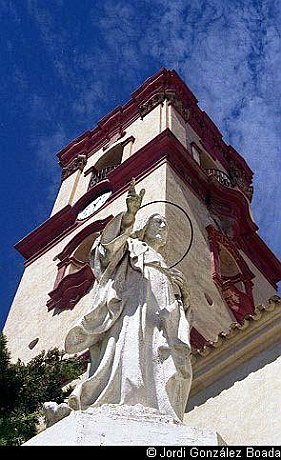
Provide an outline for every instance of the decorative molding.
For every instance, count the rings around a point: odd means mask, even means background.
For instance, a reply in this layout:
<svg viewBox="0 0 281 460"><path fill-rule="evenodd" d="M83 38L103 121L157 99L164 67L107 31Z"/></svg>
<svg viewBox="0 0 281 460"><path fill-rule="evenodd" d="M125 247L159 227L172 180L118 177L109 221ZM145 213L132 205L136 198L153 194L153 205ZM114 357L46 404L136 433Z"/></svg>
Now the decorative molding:
<svg viewBox="0 0 281 460"><path fill-rule="evenodd" d="M161 104L162 106L164 102L166 98L166 97L165 93L163 91L155 94L146 101L143 103L139 105L138 110L140 115L142 119L158 105Z"/></svg>
<svg viewBox="0 0 281 460"><path fill-rule="evenodd" d="M130 143L130 142L134 143L135 141L135 137L133 136L129 136L128 138L121 142L122 146L124 147Z"/></svg>
<svg viewBox="0 0 281 460"><path fill-rule="evenodd" d="M53 309L58 310L72 309L79 300L86 294L93 284L95 279L93 272L91 268L87 263L82 268L75 272L64 277L60 282L56 288L49 293L50 299L48 300L47 305L49 311Z"/></svg>
<svg viewBox="0 0 281 460"><path fill-rule="evenodd" d="M84 221L77 221L77 215L95 196L105 190L109 190L111 187L109 181L107 180L99 183L80 198L73 206L68 205L57 213L52 216L44 222L38 227L15 245L15 247L26 260L28 264L41 255L62 239L69 233L73 231L86 222L86 218ZM98 227L104 221L96 221Z"/></svg>
<svg viewBox="0 0 281 460"><path fill-rule="evenodd" d="M217 214L231 218L234 223L235 234L233 239L252 261L274 287L281 275L281 265L274 255L256 233L257 225L253 222L250 214L248 201L240 191L222 186L216 181L209 181L208 177L193 158L189 151L182 145L170 130L166 129L151 141L111 172L108 179L99 183L88 191L82 198L72 206L67 206L54 215L15 245L16 249L26 258L29 263L51 247L80 225L84 225L85 221L81 222L76 221L77 214L99 193L108 188L112 189L112 195L104 206L108 205L127 188L132 177L139 179L158 167L160 163L167 162L176 173L201 201Z"/></svg>
<svg viewBox="0 0 281 460"><path fill-rule="evenodd" d="M255 231L249 231L247 232L242 232L237 238L237 245L247 256L256 266L258 269L266 278L277 291L277 284L281 278L281 266L280 262L270 249Z"/></svg>
<svg viewBox="0 0 281 460"><path fill-rule="evenodd" d="M234 240L236 235L239 231L239 227L236 222L234 218L221 214L219 209L213 209L215 208L209 206L209 211L211 216L220 232L222 233L232 240Z"/></svg>
<svg viewBox="0 0 281 460"><path fill-rule="evenodd" d="M80 261L71 255L70 257L66 257L63 261L59 262L57 266L58 267L58 271L54 286L54 289L57 288L60 283L64 277L67 268L70 266L73 268L76 268L76 271L83 267L85 264L85 262Z"/></svg>
<svg viewBox="0 0 281 460"><path fill-rule="evenodd" d="M255 309L252 315L247 315L241 323L232 323L228 332L226 333L220 332L214 341L206 341L203 347L199 348L194 347L192 350L192 359L193 363L194 363L205 358L213 353L218 349L222 348L233 339L246 331L257 322L261 321L265 317L271 315L273 311L280 307L281 303L281 299L277 294L268 300L265 304L261 304L255 307Z"/></svg>
<svg viewBox="0 0 281 460"><path fill-rule="evenodd" d="M68 205L62 209L48 219L16 244L15 247L19 252L28 262L36 256L39 256L42 250L46 250L50 244L54 244L58 238L62 237L75 224L76 216L72 206Z"/></svg>
<svg viewBox="0 0 281 460"><path fill-rule="evenodd" d="M186 122L190 116L190 111L184 104L181 99L177 96L176 92L167 90L165 91L161 91L155 94L147 101L139 105L139 113L142 119L158 105L160 104L163 105L164 101L167 100L169 105L172 105L179 113Z"/></svg>
<svg viewBox="0 0 281 460"><path fill-rule="evenodd" d="M86 238L92 234L96 234L96 237L103 230L107 223L111 220L113 216L110 216L106 219L95 222L82 229L79 233L75 235L69 243L65 247L61 253L56 256L54 260L59 259L57 276L55 281L53 290L48 294L50 298L47 302L48 311L55 308L58 309L74 308L75 304L84 296L93 283L94 277L93 273L89 274L91 269L87 262L78 260L72 255L75 250ZM77 270L73 273L65 275L66 270L70 265Z"/></svg>
<svg viewBox="0 0 281 460"><path fill-rule="evenodd" d="M83 241L90 235L96 233L100 233L104 229L107 224L113 217L113 215L109 215L106 219L96 221L92 223L85 227L70 240L64 248L62 252L57 255L55 259L61 260L61 262L70 257L79 245Z"/></svg>
<svg viewBox="0 0 281 460"><path fill-rule="evenodd" d="M103 149L104 151L108 149L116 142L121 139L126 135L126 131L125 131L121 130L123 131L117 133L116 135L111 138L107 144L103 146Z"/></svg>
<svg viewBox="0 0 281 460"><path fill-rule="evenodd" d="M218 256L219 249L219 245L224 246L234 259L242 273L245 280L249 280L253 279L255 275L251 271L232 241L213 227L211 224L206 227L208 233L209 241L212 252L213 252ZM219 268L216 266L214 269L213 277L219 275L220 277L220 273L218 273Z"/></svg>
<svg viewBox="0 0 281 460"><path fill-rule="evenodd" d="M252 292L253 284L251 280L254 278L254 274L251 272L246 263L232 241L218 231L211 225L206 227L208 234L210 247L212 254L212 277L221 294L222 297L232 312L235 318L239 323L243 322L245 316L254 312L254 304ZM222 276L220 264L220 246L223 246L228 251L235 261L240 271L239 276L229 276L226 278ZM245 293L239 289L234 284L239 281L243 283L246 292Z"/></svg>
<svg viewBox="0 0 281 460"><path fill-rule="evenodd" d="M62 175L61 179L62 181L69 177L72 173L78 170L78 169L82 171L87 163L87 157L88 156L79 154L76 158L73 159L69 165L62 169Z"/></svg>
<svg viewBox="0 0 281 460"><path fill-rule="evenodd" d="M239 164L234 160L229 158L228 161L229 168L228 166L229 175L232 186L233 187L237 186L242 192L246 195L250 202L252 201L253 193L253 187L251 183L248 179L245 173Z"/></svg>
<svg viewBox="0 0 281 460"><path fill-rule="evenodd" d="M171 92L165 91L165 96L168 102L168 105L172 105L179 113L186 122L187 122L190 116L190 110L184 103L178 95L174 92L170 91Z"/></svg>
<svg viewBox="0 0 281 460"><path fill-rule="evenodd" d="M119 135L128 126L139 117L143 117L158 104L162 104L166 98L191 126L201 140L203 146L212 157L218 159L228 170L227 166L231 160L243 171L246 187L250 186L253 174L246 162L233 147L224 143L222 135L216 126L206 113L198 107L196 98L183 81L174 70L168 70L164 68L158 72L147 80L133 93L131 99L124 105L116 108L101 120L93 130L87 131L73 141L58 153L59 163L63 168L67 167L79 154L85 154L89 157L102 147L107 147L111 139Z"/></svg>

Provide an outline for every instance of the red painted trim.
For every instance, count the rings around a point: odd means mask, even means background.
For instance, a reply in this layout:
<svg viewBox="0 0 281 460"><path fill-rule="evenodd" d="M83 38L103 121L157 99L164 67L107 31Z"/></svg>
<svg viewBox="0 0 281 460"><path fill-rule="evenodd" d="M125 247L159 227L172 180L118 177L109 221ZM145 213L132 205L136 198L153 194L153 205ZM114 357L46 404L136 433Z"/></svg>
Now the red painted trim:
<svg viewBox="0 0 281 460"><path fill-rule="evenodd" d="M72 207L74 215L77 217L78 213L86 206L91 202L94 197L100 194L105 191L111 191L112 187L109 180L106 179L98 183L93 187L90 188ZM85 222L85 220L82 221Z"/></svg>
<svg viewBox="0 0 281 460"><path fill-rule="evenodd" d="M212 277L221 294L222 297L232 312L236 320L241 324L246 316L254 314L254 304L252 292L253 284L251 280L254 278L254 274L252 273L233 242L228 238L217 230L211 225L206 226L208 234L210 247L212 255ZM220 258L219 251L222 245L231 255L235 261L240 271L239 277L235 277L231 276L226 278L221 275ZM235 285L235 284L239 278L245 286L246 293L239 290Z"/></svg>
<svg viewBox="0 0 281 460"><path fill-rule="evenodd" d="M187 108L190 114L188 122L201 139L204 146L209 153L224 164L232 159L239 164L247 177L248 185L250 185L252 179L253 173L245 161L234 148L225 144L222 139L222 135L214 123L205 112L198 107L196 98L183 81L174 70L168 70L164 68L144 82L132 95L131 99L124 105L116 108L102 119L93 130L87 131L74 140L57 154L61 166L66 167L78 154L86 154L88 157L95 153L98 149L107 144L114 135L123 133L124 129L136 119L140 117L140 106L146 102L158 93L175 93L176 97L181 103L181 105ZM177 105L172 104L177 111Z"/></svg>
<svg viewBox="0 0 281 460"><path fill-rule="evenodd" d="M199 350L203 349L206 344L210 342L202 336L196 329L197 328L192 327L190 335L190 338L191 346L197 350Z"/></svg>
<svg viewBox="0 0 281 460"><path fill-rule="evenodd" d="M260 237L257 233L253 232L249 232L241 235L238 239L238 245L241 249L249 258L256 266L259 270L267 279L272 284L275 289L277 289L277 284L281 278L281 266L280 262L270 249Z"/></svg>
<svg viewBox="0 0 281 460"><path fill-rule="evenodd" d="M58 264L58 270L53 289L56 289L60 283L61 281L64 277L65 272L67 267L67 264Z"/></svg>
<svg viewBox="0 0 281 460"><path fill-rule="evenodd" d="M55 240L59 235L64 233L68 229L75 223L76 217L72 207L69 204L57 213L48 219L39 226L16 244L15 247L23 256L27 260L35 255L51 241Z"/></svg>
<svg viewBox="0 0 281 460"><path fill-rule="evenodd" d="M107 180L100 183L90 189L73 207L69 205L50 218L16 245L17 250L29 261L38 256L62 239L70 232L86 222L80 222L76 220L78 213L98 193L107 188L111 188L113 192L105 207L127 188L132 177L139 179L149 173L163 162L167 162L184 182L203 203L221 215L231 217L234 222L234 240L238 240L240 246L270 282L274 284L281 271L281 265L255 232L258 228L252 220L250 215L248 202L244 195L238 190L226 187L208 177L193 158L191 154L178 140L170 130L168 128L110 173ZM249 243L245 236L250 235Z"/></svg>
<svg viewBox="0 0 281 460"><path fill-rule="evenodd" d="M206 227L208 233L211 249L217 257L219 256L218 251L220 245L224 246L231 255L237 264L240 270L243 275L243 280L252 280L255 276L251 271L232 241L220 232L214 227L211 224ZM218 273L218 265L216 265L216 273Z"/></svg>
<svg viewBox="0 0 281 460"><path fill-rule="evenodd" d="M105 190L111 190L110 182L107 180L99 183L88 191L83 197L74 204L74 206L68 205L57 213L48 219L33 231L15 245L15 247L26 260L29 261L34 257L42 253L42 251L50 247L50 244L55 244L71 230L72 231L85 223L86 219L82 221L77 221L77 216L80 210L84 208L95 196ZM102 225L103 220L95 222L97 226Z"/></svg>
<svg viewBox="0 0 281 460"><path fill-rule="evenodd" d="M57 288L60 283L64 277L67 267L72 264L72 266L76 267L78 269L82 268L85 264L87 262L82 262L72 256L68 257L65 258L65 259L58 263L57 267L58 267L57 277L56 278L54 286L54 289Z"/></svg>
<svg viewBox="0 0 281 460"><path fill-rule="evenodd" d="M84 228L77 234L72 239L65 247L63 251L55 257L59 259L57 276L55 281L54 288L49 294L50 298L47 303L48 309L59 308L57 309L73 308L78 301L84 296L93 283L93 273L91 276L89 270L89 265L85 262L78 261L72 254L82 241L90 235L92 234L101 232L113 216L111 216L101 221L96 221ZM67 268L71 264L77 267L77 272L64 276Z"/></svg>
<svg viewBox="0 0 281 460"><path fill-rule="evenodd" d="M74 251L85 238L94 233L98 233L102 231L105 227L107 224L113 217L112 214L105 219L97 221L94 222L89 225L81 230L78 234L75 235L72 239L65 247L61 253L57 255L57 257L60 261L64 261L67 257L68 259Z"/></svg>
<svg viewBox="0 0 281 460"><path fill-rule="evenodd" d="M75 272L64 277L56 288L48 294L50 298L47 303L48 310L57 309L72 309L79 300L86 294L93 284L95 279L94 275L92 270L88 264L87 264L79 270Z"/></svg>

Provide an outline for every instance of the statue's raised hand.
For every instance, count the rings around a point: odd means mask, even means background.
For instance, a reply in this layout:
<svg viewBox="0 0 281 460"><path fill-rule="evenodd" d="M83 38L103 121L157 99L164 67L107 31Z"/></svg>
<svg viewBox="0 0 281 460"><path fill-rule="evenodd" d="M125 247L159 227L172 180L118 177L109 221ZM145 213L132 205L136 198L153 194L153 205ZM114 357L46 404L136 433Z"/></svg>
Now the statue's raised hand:
<svg viewBox="0 0 281 460"><path fill-rule="evenodd" d="M145 193L144 189L141 190L139 194L136 193L135 186L135 179L132 179L132 180L129 187L128 194L126 200L127 208L127 212L131 215L135 216L140 207Z"/></svg>

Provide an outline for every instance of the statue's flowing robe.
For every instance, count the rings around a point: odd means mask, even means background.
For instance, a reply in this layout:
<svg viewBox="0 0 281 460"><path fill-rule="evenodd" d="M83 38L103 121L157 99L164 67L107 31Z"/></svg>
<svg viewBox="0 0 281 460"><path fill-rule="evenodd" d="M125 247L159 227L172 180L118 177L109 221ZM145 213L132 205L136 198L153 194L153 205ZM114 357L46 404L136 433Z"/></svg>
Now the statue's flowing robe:
<svg viewBox="0 0 281 460"><path fill-rule="evenodd" d="M190 346L188 314L190 309L174 294L174 287L162 256L145 243L136 238L131 237L132 227L121 233L122 213L109 223L93 246L91 263L96 279L93 289L92 305L90 310L68 333L65 346L67 353L76 353L88 348L90 352L91 363L88 368L86 379L75 388L67 403L75 410L105 404L125 404L130 405L141 404L182 420L191 384L192 374L190 359Z"/></svg>

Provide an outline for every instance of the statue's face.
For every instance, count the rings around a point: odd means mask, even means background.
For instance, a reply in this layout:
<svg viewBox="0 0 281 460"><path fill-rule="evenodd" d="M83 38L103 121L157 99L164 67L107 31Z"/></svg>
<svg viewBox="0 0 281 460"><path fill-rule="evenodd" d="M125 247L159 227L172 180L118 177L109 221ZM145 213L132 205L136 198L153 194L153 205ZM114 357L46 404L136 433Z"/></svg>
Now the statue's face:
<svg viewBox="0 0 281 460"><path fill-rule="evenodd" d="M162 246L166 244L167 238L167 223L165 218L159 214L157 214L150 217L146 228L145 235L144 239L157 242Z"/></svg>

